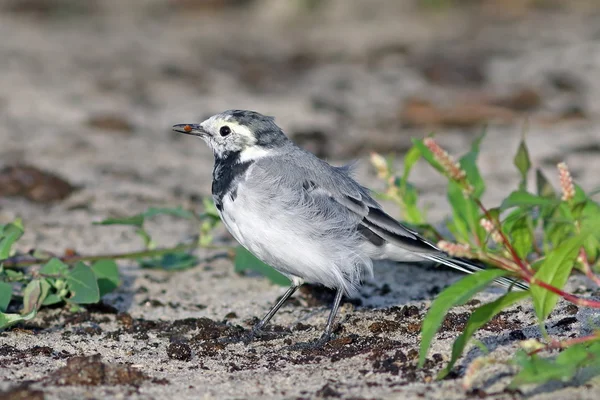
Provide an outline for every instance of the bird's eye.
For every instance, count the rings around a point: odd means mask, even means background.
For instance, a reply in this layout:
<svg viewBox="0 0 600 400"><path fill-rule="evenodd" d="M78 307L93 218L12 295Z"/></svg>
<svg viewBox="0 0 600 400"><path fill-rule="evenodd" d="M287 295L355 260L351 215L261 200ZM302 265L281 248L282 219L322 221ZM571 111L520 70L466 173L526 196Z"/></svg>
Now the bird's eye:
<svg viewBox="0 0 600 400"><path fill-rule="evenodd" d="M231 133L231 129L227 126L222 126L219 131L220 135L224 137L225 136L229 135Z"/></svg>

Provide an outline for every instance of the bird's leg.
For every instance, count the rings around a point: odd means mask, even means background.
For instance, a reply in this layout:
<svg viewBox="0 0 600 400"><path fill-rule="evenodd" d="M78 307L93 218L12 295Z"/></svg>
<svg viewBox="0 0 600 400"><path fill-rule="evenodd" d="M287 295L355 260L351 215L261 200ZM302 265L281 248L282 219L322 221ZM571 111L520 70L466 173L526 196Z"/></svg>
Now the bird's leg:
<svg viewBox="0 0 600 400"><path fill-rule="evenodd" d="M293 284L284 294L281 298L269 311L255 326L254 324L252 331L246 341L248 342L252 341L256 337L260 337L262 328L266 325L282 306L295 292L298 289L299 285Z"/></svg>
<svg viewBox="0 0 600 400"><path fill-rule="evenodd" d="M315 347L320 347L327 343L331 339L335 318L337 314L341 301L344 292L342 288L338 288L336 294L331 311L329 315L328 320L323 333L321 337L315 342Z"/></svg>

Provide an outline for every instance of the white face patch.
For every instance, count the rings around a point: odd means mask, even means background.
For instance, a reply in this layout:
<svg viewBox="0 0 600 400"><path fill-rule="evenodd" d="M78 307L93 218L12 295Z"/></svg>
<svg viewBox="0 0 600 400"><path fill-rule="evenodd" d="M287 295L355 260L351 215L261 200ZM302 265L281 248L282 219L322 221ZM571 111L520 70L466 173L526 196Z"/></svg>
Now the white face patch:
<svg viewBox="0 0 600 400"><path fill-rule="evenodd" d="M248 152L245 160L255 159L263 155L258 147L255 145L256 139L253 133L248 127L239 124L229 116L215 115L206 120L200 124L209 134L205 140L214 153L220 156L227 152L238 151L242 153ZM223 126L227 126L231 132L226 136L222 136L220 132Z"/></svg>

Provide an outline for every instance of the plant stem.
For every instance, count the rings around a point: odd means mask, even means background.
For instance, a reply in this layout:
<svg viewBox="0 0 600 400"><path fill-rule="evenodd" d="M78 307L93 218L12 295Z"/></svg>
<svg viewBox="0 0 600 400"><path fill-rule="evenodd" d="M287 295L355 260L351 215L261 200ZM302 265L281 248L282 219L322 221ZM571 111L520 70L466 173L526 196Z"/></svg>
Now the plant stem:
<svg viewBox="0 0 600 400"><path fill-rule="evenodd" d="M513 259L520 269L520 277L530 284L540 286L549 291L558 295L567 301L580 306L594 308L600 308L600 301L596 301L587 299L583 299L579 297L564 291L543 281L536 279L534 275L535 272L528 263L523 262L517 254L513 246L512 246L503 232L500 225L498 227L498 231L502 238L506 248L510 253ZM491 215L479 199L474 198L474 200L490 221L494 221Z"/></svg>
<svg viewBox="0 0 600 400"><path fill-rule="evenodd" d="M494 256L496 255L490 253L486 254L487 253L481 253L483 254L478 254L478 258L482 260L501 267L503 269L516 273L520 275L522 272L519 267L514 264L513 261L507 258L499 256Z"/></svg>
<svg viewBox="0 0 600 400"><path fill-rule="evenodd" d="M587 277L591 280L598 286L600 286L600 277L596 276L593 272L590 265L584 248L582 247L580 250L580 257L582 265L583 265L583 269Z"/></svg>
<svg viewBox="0 0 600 400"><path fill-rule="evenodd" d="M534 277L522 277L531 284L534 284L544 288L558 295L567 301L580 306L594 308L600 308L600 301L597 301L586 299L581 298L572 294L568 293Z"/></svg>
<svg viewBox="0 0 600 400"><path fill-rule="evenodd" d="M529 356L536 354L540 352L555 349L564 349L577 344L585 343L600 340L600 332L593 333L595 334L566 340L562 341L554 340L549 343L545 344L544 347L534 350L528 353Z"/></svg>
<svg viewBox="0 0 600 400"><path fill-rule="evenodd" d="M96 261L104 259L135 259L149 257L153 257L175 252L190 250L199 247L197 243L178 245L173 247L120 253L92 255L77 255L58 257L30 258L26 259L21 259L22 256L18 256L7 259L2 262L4 268L16 269L44 263L53 258L57 258L61 261L70 264L81 261ZM205 249L230 250L230 246L220 246L206 245L201 247Z"/></svg>
<svg viewBox="0 0 600 400"><path fill-rule="evenodd" d="M504 245L510 253L513 259L518 266L522 269L525 274L529 276L533 276L533 271L529 265L521 260L513 246L510 243L508 239L502 230L500 224L495 220L487 209L478 198L474 198L474 200L479 207L484 213L487 219L493 222L497 225L497 232L501 235Z"/></svg>

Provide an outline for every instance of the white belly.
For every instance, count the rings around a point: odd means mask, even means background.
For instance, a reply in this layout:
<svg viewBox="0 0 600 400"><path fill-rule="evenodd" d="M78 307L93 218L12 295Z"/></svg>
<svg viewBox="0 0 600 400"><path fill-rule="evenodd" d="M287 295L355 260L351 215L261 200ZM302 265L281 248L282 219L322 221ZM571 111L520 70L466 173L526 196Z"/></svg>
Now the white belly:
<svg viewBox="0 0 600 400"><path fill-rule="evenodd" d="M230 196L225 196L222 201L221 219L235 239L258 258L297 282L303 281L320 283L331 288L343 287L349 295L354 293L363 273L371 274L372 268L371 260L360 248L353 236L324 237L320 229L325 229L322 222L318 223L297 210L286 209L286 205L277 198L259 199L248 194L241 183L238 187L236 199L232 201Z"/></svg>
<svg viewBox="0 0 600 400"><path fill-rule="evenodd" d="M228 195L224 197L221 218L227 228L237 241L264 262L287 274L285 266L289 258L293 256L294 248L289 238L290 232L282 232L281 224L274 224L269 216L271 211L268 207L264 208L262 213L260 208L241 193L241 186L238 190L238 197L233 202Z"/></svg>

